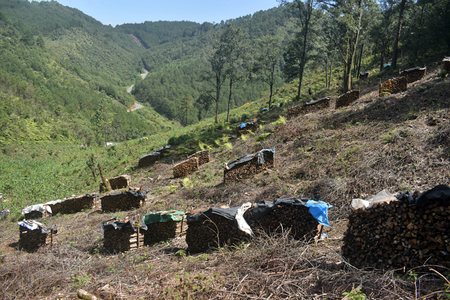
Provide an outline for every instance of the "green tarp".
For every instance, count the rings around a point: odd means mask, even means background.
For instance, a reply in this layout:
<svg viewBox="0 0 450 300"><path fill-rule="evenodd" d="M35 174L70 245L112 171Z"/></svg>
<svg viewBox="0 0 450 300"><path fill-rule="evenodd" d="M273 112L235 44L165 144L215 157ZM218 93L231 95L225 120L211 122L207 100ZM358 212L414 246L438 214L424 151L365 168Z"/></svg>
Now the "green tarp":
<svg viewBox="0 0 450 300"><path fill-rule="evenodd" d="M174 221L182 221L184 218L185 213L183 211L169 210L165 210L167 211L163 211L155 213L148 214L142 217L145 224L149 224L156 223Z"/></svg>

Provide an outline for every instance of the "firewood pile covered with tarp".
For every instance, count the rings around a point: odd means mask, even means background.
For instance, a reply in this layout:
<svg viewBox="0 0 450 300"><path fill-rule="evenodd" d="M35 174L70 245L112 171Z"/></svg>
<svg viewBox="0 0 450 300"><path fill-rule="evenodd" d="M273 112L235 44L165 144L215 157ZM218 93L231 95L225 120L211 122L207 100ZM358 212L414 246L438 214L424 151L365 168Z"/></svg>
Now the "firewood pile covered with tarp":
<svg viewBox="0 0 450 300"><path fill-rule="evenodd" d="M275 232L280 233L284 231L289 231L289 234L295 239L304 239L308 240L316 236L321 227L319 225L329 226L328 217L328 209L332 206L322 201L318 201L307 199L285 198L283 199L277 199L273 201L262 201L256 204L256 206L246 211L245 218L254 232L263 232L270 234Z"/></svg>
<svg viewBox="0 0 450 300"><path fill-rule="evenodd" d="M236 127L236 132L238 137L244 134L247 134L251 132L256 132L258 128L257 125L258 124L254 121L250 121L252 122L242 123Z"/></svg>
<svg viewBox="0 0 450 300"><path fill-rule="evenodd" d="M213 208L187 215L187 223L188 227L186 233L186 242L188 245L188 250L192 252L198 252L205 251L211 248L215 248L227 245L237 244L250 238L252 233L250 228L243 218L244 211L252 205L248 203L240 207L226 208Z"/></svg>
<svg viewBox="0 0 450 300"><path fill-rule="evenodd" d="M44 204L37 204L29 206L23 209L22 213L26 219L36 219L46 217L50 215L63 214L67 214L80 212L85 209L91 209L94 207L95 201L99 196L95 193L79 196L75 196L57 200L51 201Z"/></svg>
<svg viewBox="0 0 450 300"><path fill-rule="evenodd" d="M197 157L198 159L198 164L199 166L207 163L210 161L210 151L209 149L205 149L197 152L187 157L187 159L194 158L192 157Z"/></svg>
<svg viewBox="0 0 450 300"><path fill-rule="evenodd" d="M42 246L47 245L52 245L57 243L57 230L56 226L46 226L41 223L33 220L25 220L18 223L20 232L19 243L19 247L25 249L29 251L34 251Z"/></svg>
<svg viewBox="0 0 450 300"><path fill-rule="evenodd" d="M273 168L274 166L274 158L275 150L271 149L264 149L254 154L248 154L241 157L237 160L229 162L224 164L224 183L227 183L239 180L260 172L266 169Z"/></svg>
<svg viewBox="0 0 450 300"><path fill-rule="evenodd" d="M396 268L413 268L424 264L441 265L450 268L450 187L446 185L440 185L417 196L406 192L395 197L385 190L366 200L356 199L352 200L353 211L349 218L349 222L342 249L343 256L347 258L351 264L361 268L366 267L371 267L391 269Z"/></svg>
<svg viewBox="0 0 450 300"><path fill-rule="evenodd" d="M143 216L143 224L144 222L149 229L145 231L144 238L144 245L150 245L171 239L172 239L186 231L185 216L184 211L170 210L163 211L149 214Z"/></svg>
<svg viewBox="0 0 450 300"><path fill-rule="evenodd" d="M133 222L129 220L123 221L115 217L107 221L101 223L101 228L104 233L104 242L103 246L105 250L112 253L115 252L129 251L130 250L139 248L144 246L144 235L147 228L144 223L138 224L133 224Z"/></svg>
<svg viewBox="0 0 450 300"><path fill-rule="evenodd" d="M122 193L116 193L108 195L101 197L101 210L104 212L111 212L128 210L135 209L142 207L145 202L146 198L147 191L139 190L132 190L132 189Z"/></svg>
<svg viewBox="0 0 450 300"><path fill-rule="evenodd" d="M318 111L318 110L322 110L326 109L330 107L331 99L327 97L320 99L302 104L292 107L289 108L287 118L291 119L301 114L305 114Z"/></svg>
<svg viewBox="0 0 450 300"><path fill-rule="evenodd" d="M404 70L400 72L400 76L405 77L407 78L407 82L410 83L421 79L425 76L427 68L426 67L422 68L416 67L418 68L412 68Z"/></svg>

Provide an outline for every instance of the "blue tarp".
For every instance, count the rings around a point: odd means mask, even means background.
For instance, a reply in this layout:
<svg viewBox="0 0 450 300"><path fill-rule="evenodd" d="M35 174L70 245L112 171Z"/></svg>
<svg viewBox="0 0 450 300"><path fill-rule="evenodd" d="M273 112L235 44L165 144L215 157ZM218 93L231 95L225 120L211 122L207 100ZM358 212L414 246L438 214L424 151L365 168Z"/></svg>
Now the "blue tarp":
<svg viewBox="0 0 450 300"><path fill-rule="evenodd" d="M326 226L330 226L329 223L327 213L328 208L330 208L333 206L323 201L308 200L305 206L309 208L309 212L312 214L314 218L316 218L319 223L320 224Z"/></svg>
<svg viewBox="0 0 450 300"><path fill-rule="evenodd" d="M246 127L247 126L246 123L241 123L239 127L241 128L241 129Z"/></svg>

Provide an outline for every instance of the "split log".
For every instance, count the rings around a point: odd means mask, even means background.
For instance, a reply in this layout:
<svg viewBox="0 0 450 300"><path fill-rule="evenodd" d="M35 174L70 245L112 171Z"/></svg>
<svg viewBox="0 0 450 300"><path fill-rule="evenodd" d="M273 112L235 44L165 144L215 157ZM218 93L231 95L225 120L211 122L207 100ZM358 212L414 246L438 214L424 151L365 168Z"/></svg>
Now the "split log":
<svg viewBox="0 0 450 300"><path fill-rule="evenodd" d="M360 96L360 91L358 90L351 90L342 95L336 99L336 103L335 108L339 108L341 107L348 106L357 100Z"/></svg>
<svg viewBox="0 0 450 300"><path fill-rule="evenodd" d="M407 90L407 87L408 81L406 77L397 77L399 78L394 78L390 80L384 82L379 85L379 96L381 97L387 95L396 93Z"/></svg>
<svg viewBox="0 0 450 300"><path fill-rule="evenodd" d="M228 183L246 178L257 173L261 172L266 169L273 168L274 166L274 151L269 149L265 149L267 150L262 150L255 154L248 154L242 157L237 160L224 164L224 184Z"/></svg>
<svg viewBox="0 0 450 300"><path fill-rule="evenodd" d="M206 150L199 151L187 157L187 159L192 159L190 158L197 157L198 159L198 164L199 166L207 163L210 161L210 150L208 149L204 149Z"/></svg>
<svg viewBox="0 0 450 300"><path fill-rule="evenodd" d="M407 79L408 83L412 83L413 82L421 79L425 76L427 67L421 68L416 67L418 68L412 68L404 70L400 72L400 76L408 78Z"/></svg>
<svg viewBox="0 0 450 300"><path fill-rule="evenodd" d="M325 97L317 100L291 107L288 110L288 114L286 118L291 119L301 114L305 114L329 108L330 106L331 99L327 97Z"/></svg>
<svg viewBox="0 0 450 300"><path fill-rule="evenodd" d="M179 163L173 167L173 174L174 178L184 177L198 170L199 163L197 157L192 157L188 159Z"/></svg>
<svg viewBox="0 0 450 300"><path fill-rule="evenodd" d="M101 199L101 207L103 212L112 212L124 210L129 210L142 207L145 202L146 198L146 191L140 191L130 190L123 193L119 193L108 195L103 196Z"/></svg>

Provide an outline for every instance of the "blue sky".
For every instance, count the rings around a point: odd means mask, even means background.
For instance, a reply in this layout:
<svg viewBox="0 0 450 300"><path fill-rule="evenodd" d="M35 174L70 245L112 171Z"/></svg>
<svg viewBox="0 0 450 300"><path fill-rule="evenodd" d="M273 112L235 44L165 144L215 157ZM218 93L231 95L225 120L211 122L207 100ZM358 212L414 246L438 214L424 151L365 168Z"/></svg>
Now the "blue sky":
<svg viewBox="0 0 450 300"><path fill-rule="evenodd" d="M113 27L118 24L129 23L142 23L145 21L180 21L185 20L199 23L208 22L215 23L251 14L261 10L267 10L280 4L275 0L168 0L68 0L56 0L63 5L76 8L106 25L110 23Z"/></svg>

